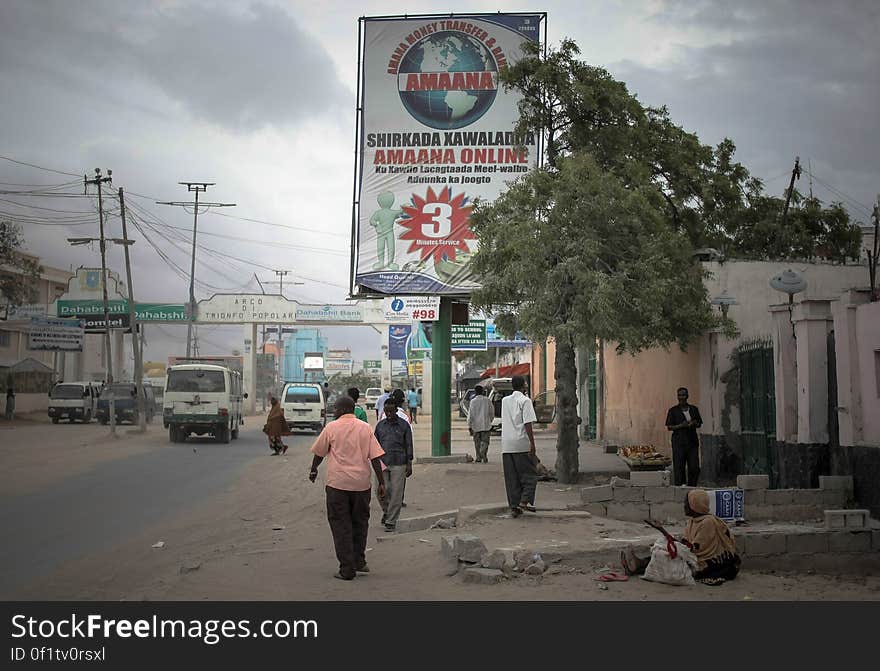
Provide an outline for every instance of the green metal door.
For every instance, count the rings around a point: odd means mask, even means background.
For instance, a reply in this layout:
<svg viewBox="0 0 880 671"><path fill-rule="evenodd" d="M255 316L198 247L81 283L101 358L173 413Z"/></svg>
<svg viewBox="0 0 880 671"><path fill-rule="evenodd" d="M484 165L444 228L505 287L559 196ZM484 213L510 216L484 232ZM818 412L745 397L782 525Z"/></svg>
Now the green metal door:
<svg viewBox="0 0 880 671"><path fill-rule="evenodd" d="M597 434L596 430L597 424L597 361L596 350L591 350L588 355L587 385L588 405L588 425L586 428L586 437L590 440L595 440Z"/></svg>
<svg viewBox="0 0 880 671"><path fill-rule="evenodd" d="M741 434L743 442L743 472L774 475L774 466L770 448L775 438L775 382L772 345L764 340L741 345L739 352L741 427Z"/></svg>

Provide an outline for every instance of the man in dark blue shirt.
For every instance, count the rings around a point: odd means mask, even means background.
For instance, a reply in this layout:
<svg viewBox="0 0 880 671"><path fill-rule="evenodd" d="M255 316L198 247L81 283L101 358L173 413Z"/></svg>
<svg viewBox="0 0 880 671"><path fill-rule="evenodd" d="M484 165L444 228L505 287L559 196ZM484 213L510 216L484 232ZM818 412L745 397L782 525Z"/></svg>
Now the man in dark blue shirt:
<svg viewBox="0 0 880 671"><path fill-rule="evenodd" d="M413 447L412 431L409 424L397 415L397 403L390 398L384 402L384 418L375 426L375 436L385 453L381 459L386 467L383 473L386 495L381 501L384 514L382 520L387 532L395 531L403 502L406 480L412 473Z"/></svg>
<svg viewBox="0 0 880 671"><path fill-rule="evenodd" d="M675 486L685 485L696 488L700 471L700 446L697 431L702 425L702 419L697 407L688 403L688 390L681 386L677 391L678 405L671 407L668 412L665 424L668 430L672 431L673 473Z"/></svg>

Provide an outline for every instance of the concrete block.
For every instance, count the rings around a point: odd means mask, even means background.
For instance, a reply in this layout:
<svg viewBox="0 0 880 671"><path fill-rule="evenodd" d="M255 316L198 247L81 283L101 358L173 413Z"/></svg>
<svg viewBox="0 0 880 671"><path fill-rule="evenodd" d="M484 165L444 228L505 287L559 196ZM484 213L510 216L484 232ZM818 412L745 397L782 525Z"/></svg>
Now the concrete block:
<svg viewBox="0 0 880 671"><path fill-rule="evenodd" d="M630 474L630 485L644 487L659 487L669 485L669 471L632 471Z"/></svg>
<svg viewBox="0 0 880 671"><path fill-rule="evenodd" d="M674 501L675 495L674 487L668 486L664 486L662 487L646 487L644 491L645 501L651 503L655 503L670 502Z"/></svg>
<svg viewBox="0 0 880 671"><path fill-rule="evenodd" d="M471 535L463 535L461 536L456 536L454 542L453 551L459 560L474 563L478 563L487 550L483 542L479 537Z"/></svg>
<svg viewBox="0 0 880 671"><path fill-rule="evenodd" d="M627 521L640 522L650 517L650 507L647 503L625 502L620 503L615 501L607 505L607 517Z"/></svg>
<svg viewBox="0 0 880 671"><path fill-rule="evenodd" d="M738 488L745 490L765 489L769 488L769 475L738 475L736 483Z"/></svg>
<svg viewBox="0 0 880 671"><path fill-rule="evenodd" d="M659 503L651 503L649 506L650 514L650 518L661 522L665 522L669 520L679 521L685 519L683 504L675 502L663 502Z"/></svg>
<svg viewBox="0 0 880 671"><path fill-rule="evenodd" d="M463 581L470 584L488 584L486 585L497 584L507 579L503 571L495 569L479 568L467 568L462 571Z"/></svg>
<svg viewBox="0 0 880 671"><path fill-rule="evenodd" d="M581 489L581 500L585 503L592 503L596 502L609 501L613 499L613 490L611 485L603 485L601 486L586 487Z"/></svg>
<svg viewBox="0 0 880 671"><path fill-rule="evenodd" d="M825 528L829 530L842 530L846 528L846 510L824 510L824 518Z"/></svg>
<svg viewBox="0 0 880 671"><path fill-rule="evenodd" d="M779 519L776 506L770 506L763 504L750 503L747 494L744 506L744 515L747 520L766 520L770 519L774 520Z"/></svg>
<svg viewBox="0 0 880 671"><path fill-rule="evenodd" d="M630 487L630 483L629 479L613 476L610 481L610 485L614 488Z"/></svg>
<svg viewBox="0 0 880 671"><path fill-rule="evenodd" d="M853 480L852 476L841 476L819 476L819 488L825 490L843 490L849 492L853 492Z"/></svg>
<svg viewBox="0 0 880 671"><path fill-rule="evenodd" d="M846 503L848 496L847 490L837 489L827 489L823 490L819 490L822 492L822 505L831 508L842 508Z"/></svg>
<svg viewBox="0 0 880 671"><path fill-rule="evenodd" d="M782 533L754 533L735 538L738 548L742 539L743 545L747 547L747 554L750 556L762 556L780 554L786 553L786 536Z"/></svg>
<svg viewBox="0 0 880 671"><path fill-rule="evenodd" d="M456 522L456 526L463 526L466 522L475 517L482 515L487 515L500 514L509 511L509 507L507 503L492 503L488 504L484 504L460 507L455 515Z"/></svg>
<svg viewBox="0 0 880 671"><path fill-rule="evenodd" d="M861 531L834 531L829 534L829 547L832 552L869 552L871 549L871 532L866 529Z"/></svg>
<svg viewBox="0 0 880 671"><path fill-rule="evenodd" d="M516 550L511 548L498 548L485 554L481 560L481 566L484 568L502 570L506 568L511 570L516 566L515 557Z"/></svg>
<svg viewBox="0 0 880 671"><path fill-rule="evenodd" d="M644 488L640 487L626 487L622 488L613 488L613 498L614 502L644 502Z"/></svg>
<svg viewBox="0 0 880 671"><path fill-rule="evenodd" d="M745 516L747 520L768 520L794 522L803 522L820 520L822 516L821 509L814 506L800 505L796 504L762 505L745 503Z"/></svg>
<svg viewBox="0 0 880 671"><path fill-rule="evenodd" d="M826 553L829 549L829 534L824 532L813 532L809 533L796 533L786 534L786 552L793 554L807 554Z"/></svg>
<svg viewBox="0 0 880 671"><path fill-rule="evenodd" d="M779 489L777 490L769 489L765 491L765 504L770 505L776 505L789 504L793 503L793 490L787 489Z"/></svg>
<svg viewBox="0 0 880 671"><path fill-rule="evenodd" d="M454 520L457 514L457 510L450 510L441 512L418 516L399 519L396 527L398 532L402 533L425 530L431 528L433 524L441 520L453 519Z"/></svg>
<svg viewBox="0 0 880 671"><path fill-rule="evenodd" d="M766 492L770 490L756 489L758 490L749 490L748 492L744 492L744 502L755 504L762 505L766 503Z"/></svg>
<svg viewBox="0 0 880 671"><path fill-rule="evenodd" d="M870 511L859 508L858 510L846 510L846 529L860 529L869 528Z"/></svg>
<svg viewBox="0 0 880 671"><path fill-rule="evenodd" d="M600 517L607 517L607 505L604 503L592 503L584 505L584 509L592 514L592 515Z"/></svg>
<svg viewBox="0 0 880 671"><path fill-rule="evenodd" d="M688 492L696 488L685 486L673 486L673 500L679 502L683 504L686 499Z"/></svg>
<svg viewBox="0 0 880 671"><path fill-rule="evenodd" d="M519 571L524 571L533 564L542 559L541 554L533 548L525 549L516 550L514 554L515 569Z"/></svg>
<svg viewBox="0 0 880 671"><path fill-rule="evenodd" d="M445 536L441 538L441 544L440 549L443 556L448 559L454 559L457 563L458 558L454 551L454 544L455 536Z"/></svg>
<svg viewBox="0 0 880 671"><path fill-rule="evenodd" d="M793 503L805 505L813 505L821 508L824 504L824 495L826 492L820 489L793 489L789 491L793 492Z"/></svg>

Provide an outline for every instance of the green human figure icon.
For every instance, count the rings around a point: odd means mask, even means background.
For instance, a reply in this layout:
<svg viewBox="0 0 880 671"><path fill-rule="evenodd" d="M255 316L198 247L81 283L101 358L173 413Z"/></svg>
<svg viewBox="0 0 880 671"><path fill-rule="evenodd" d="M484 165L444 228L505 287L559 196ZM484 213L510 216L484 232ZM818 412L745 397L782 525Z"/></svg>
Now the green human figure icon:
<svg viewBox="0 0 880 671"><path fill-rule="evenodd" d="M378 262L373 266L373 270L399 270L398 265L394 263L395 253L394 223L404 213L399 209L392 209L395 198L392 192L382 192L376 197L380 208L372 213L370 220L370 224L376 231ZM386 248L389 262L385 263Z"/></svg>

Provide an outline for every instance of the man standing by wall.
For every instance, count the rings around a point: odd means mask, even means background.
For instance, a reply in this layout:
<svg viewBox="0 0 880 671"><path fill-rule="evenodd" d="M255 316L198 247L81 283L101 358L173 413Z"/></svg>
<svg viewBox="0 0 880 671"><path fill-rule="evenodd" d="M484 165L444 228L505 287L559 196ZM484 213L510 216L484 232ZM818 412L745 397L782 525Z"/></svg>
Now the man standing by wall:
<svg viewBox="0 0 880 671"><path fill-rule="evenodd" d="M357 419L354 414L354 401L347 396L340 396L335 403L335 421L328 424L312 446L311 451L314 456L308 480L315 482L320 464L324 458L328 458L325 490L327 513L340 570L333 577L344 580L352 580L358 572L369 572L365 556L370 510L370 467L375 472L379 482L378 493L380 498L386 496L380 458L384 453L368 424Z"/></svg>
<svg viewBox="0 0 880 671"><path fill-rule="evenodd" d="M677 486L685 485L693 487L697 486L700 469L700 448L697 430L703 423L698 408L688 403L688 388L680 387L677 391L678 404L669 409L666 418L666 428L672 432L672 444L674 483Z"/></svg>
<svg viewBox="0 0 880 671"><path fill-rule="evenodd" d="M502 434L501 438L503 469L508 501L513 517L519 517L524 510L535 512L534 503L537 480L536 466L537 461L532 424L537 420L532 401L523 393L525 389L525 379L521 376L513 376L512 381L513 393L502 400Z"/></svg>
<svg viewBox="0 0 880 671"><path fill-rule="evenodd" d="M387 496L380 499L384 513L383 520L386 532L395 532L404 497L406 479L412 475L413 446L412 431L409 424L398 416L398 407L393 399L388 399L384 406L385 418L378 422L375 429L375 436L385 453L382 460L386 467L383 473Z"/></svg>
<svg viewBox="0 0 880 671"><path fill-rule="evenodd" d="M494 412L492 404L484 393L484 389L479 385L474 388L474 395L468 408L468 420L469 434L473 436L476 456L475 463L489 463L487 458Z"/></svg>

